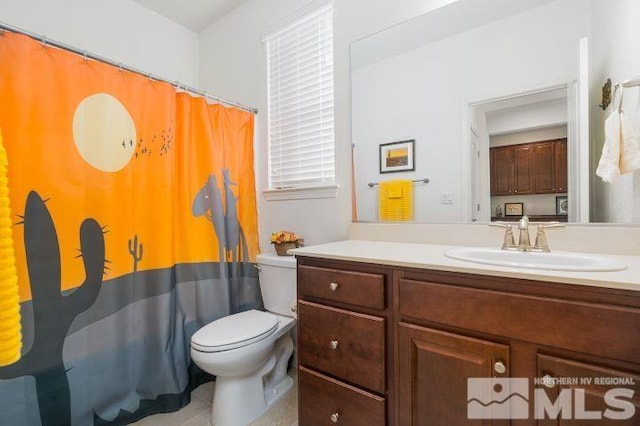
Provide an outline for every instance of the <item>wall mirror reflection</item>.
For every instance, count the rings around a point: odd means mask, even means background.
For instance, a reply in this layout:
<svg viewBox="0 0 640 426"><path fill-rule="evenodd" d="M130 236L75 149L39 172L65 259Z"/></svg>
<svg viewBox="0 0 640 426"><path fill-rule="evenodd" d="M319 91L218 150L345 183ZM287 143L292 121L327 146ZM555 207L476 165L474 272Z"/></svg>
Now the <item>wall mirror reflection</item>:
<svg viewBox="0 0 640 426"><path fill-rule="evenodd" d="M502 220L515 220L519 215L508 215L505 207L522 204L522 213L541 221L636 223L640 221L640 173L629 173L612 183L604 183L595 174L605 138L604 123L614 107L600 108L603 83L609 78L616 84L640 75L640 57L629 53L640 49L640 35L636 29L640 20L640 6L633 0L457 0L351 44L352 133L354 166L355 207L359 221L380 221L379 183L413 181L413 191L391 191L396 198L411 196L410 203L392 199L387 202L412 206L412 220L436 223ZM379 145L402 140L415 140L415 170L384 175L379 172ZM621 106L633 116L640 135L638 108L640 91L637 86L625 88Z"/></svg>

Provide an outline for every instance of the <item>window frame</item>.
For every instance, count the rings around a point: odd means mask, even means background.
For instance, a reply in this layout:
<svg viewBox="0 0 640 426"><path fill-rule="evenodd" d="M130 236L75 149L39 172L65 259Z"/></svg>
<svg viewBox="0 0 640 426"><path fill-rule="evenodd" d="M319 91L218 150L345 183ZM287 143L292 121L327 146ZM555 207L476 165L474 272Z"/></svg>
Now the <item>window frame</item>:
<svg viewBox="0 0 640 426"><path fill-rule="evenodd" d="M267 200L278 200L316 198L333 198L337 196L336 138L335 119L335 73L333 47L334 40L333 13L333 7L330 1L323 0L311 4L272 26L262 38L266 46L267 77L267 189L262 191ZM273 184L272 163L273 156L272 133L272 125L274 121L272 106L272 87L271 62L272 54L269 43L279 41L278 37L298 27L302 22L313 19L317 22L319 15L324 20L327 13L330 14L330 46L331 60L330 69L331 93L330 97L331 105L330 121L326 121L327 116L318 111L314 118L321 125L329 122L331 126L330 142L328 144L322 129L315 131L320 141L313 146L322 149L330 143L331 149L330 160L332 164L331 175L326 180L322 180L322 167L328 157L323 154L319 157L321 171L318 172L318 180L314 182L308 182L292 183L291 187L278 187ZM317 78L317 87L322 90L321 73ZM307 151L306 156L297 157L299 159L312 159ZM299 98L290 103L295 106L299 102ZM298 166L297 172L302 171L305 167ZM300 128L293 125L291 130L297 130ZM319 55L326 54L325 51L320 50ZM320 104L325 101L321 94ZM297 83L298 74L296 74L296 85ZM292 63L298 59L292 59ZM323 43L318 41L317 45ZM281 160L278 164L282 164Z"/></svg>

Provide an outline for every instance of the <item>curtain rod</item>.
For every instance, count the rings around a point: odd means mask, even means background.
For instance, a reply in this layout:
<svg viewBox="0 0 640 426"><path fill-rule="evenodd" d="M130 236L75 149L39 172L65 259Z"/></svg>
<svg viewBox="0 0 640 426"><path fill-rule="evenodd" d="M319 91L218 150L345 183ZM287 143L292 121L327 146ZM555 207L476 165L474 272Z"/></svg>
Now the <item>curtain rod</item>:
<svg viewBox="0 0 640 426"><path fill-rule="evenodd" d="M258 109L208 94L204 91L196 89L180 83L176 81L172 81L118 62L106 58L58 41L50 39L46 37L8 24L0 22L0 33L5 30L11 32L22 34L27 36L40 42L44 45L50 45L61 49L66 50L84 57L111 65L127 71L142 75L153 80L167 83L180 90L188 92L214 101L220 103L239 108L254 114L258 114Z"/></svg>

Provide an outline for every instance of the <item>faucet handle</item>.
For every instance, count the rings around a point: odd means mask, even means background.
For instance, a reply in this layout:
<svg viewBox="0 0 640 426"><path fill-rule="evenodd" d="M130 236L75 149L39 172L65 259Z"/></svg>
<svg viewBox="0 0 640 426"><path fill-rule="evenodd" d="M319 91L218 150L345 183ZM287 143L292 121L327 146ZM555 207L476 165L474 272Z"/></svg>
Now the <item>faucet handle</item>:
<svg viewBox="0 0 640 426"><path fill-rule="evenodd" d="M512 250L516 249L516 246L512 230L513 230L513 224L502 222L490 222L488 226L501 227L505 228L505 233L501 249L506 250Z"/></svg>
<svg viewBox="0 0 640 426"><path fill-rule="evenodd" d="M511 227L514 225L512 224L507 222L499 221L494 221L496 222L491 222L487 225L494 227L501 227L506 228Z"/></svg>
<svg viewBox="0 0 640 426"><path fill-rule="evenodd" d="M530 251L545 252L550 252L550 250L544 230L551 228L562 228L566 225L556 221L538 225L535 243L530 249Z"/></svg>
<svg viewBox="0 0 640 426"><path fill-rule="evenodd" d="M544 229L553 228L564 228L565 226L565 224L557 221L553 221L549 222L538 224L538 228Z"/></svg>

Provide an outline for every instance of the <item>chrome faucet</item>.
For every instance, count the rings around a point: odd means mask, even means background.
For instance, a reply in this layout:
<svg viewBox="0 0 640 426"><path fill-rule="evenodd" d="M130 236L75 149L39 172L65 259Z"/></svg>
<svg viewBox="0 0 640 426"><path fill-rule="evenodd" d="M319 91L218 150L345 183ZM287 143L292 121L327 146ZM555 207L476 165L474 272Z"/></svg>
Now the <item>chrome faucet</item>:
<svg viewBox="0 0 640 426"><path fill-rule="evenodd" d="M530 247L528 251L541 252L550 252L545 232L544 230L550 228L560 228L566 226L556 221L538 225L535 243L534 245Z"/></svg>
<svg viewBox="0 0 640 426"><path fill-rule="evenodd" d="M519 236L517 246L515 243L513 233L513 225L505 222L492 222L488 225L503 227L506 229L503 243L501 249L506 250L531 251L534 252L548 252L550 251L544 230L550 228L555 228L564 227L564 224L557 222L550 222L538 225L535 243L531 246L529 231L529 217L524 214L518 223Z"/></svg>
<svg viewBox="0 0 640 426"><path fill-rule="evenodd" d="M518 224L519 236L518 242L517 249L523 251L528 251L531 246L530 242L529 229L529 219L527 215L523 215L520 220Z"/></svg>

